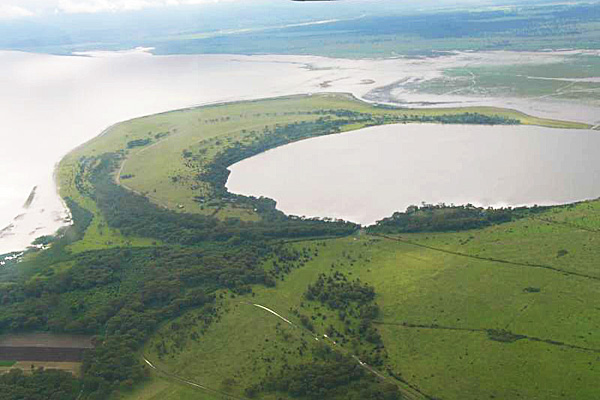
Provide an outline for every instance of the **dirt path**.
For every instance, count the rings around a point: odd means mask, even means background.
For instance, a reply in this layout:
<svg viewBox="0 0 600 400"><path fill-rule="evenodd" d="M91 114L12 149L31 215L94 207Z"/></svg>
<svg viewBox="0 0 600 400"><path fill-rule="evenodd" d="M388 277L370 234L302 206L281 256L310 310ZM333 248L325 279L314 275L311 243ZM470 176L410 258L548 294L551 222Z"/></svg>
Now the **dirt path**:
<svg viewBox="0 0 600 400"><path fill-rule="evenodd" d="M303 327L298 326L268 307L258 304L242 302L244 304L259 308L268 312L292 326L306 332L310 335L317 341L322 341L335 351L351 357L363 368L383 381L393 384L398 387L404 399L409 400L416 400L431 399L431 397L424 394L406 382L400 382L403 384L399 384L397 380L383 374L363 361L357 356L351 353L340 346L334 341L330 339L327 335L323 334L322 337Z"/></svg>
<svg viewBox="0 0 600 400"><path fill-rule="evenodd" d="M157 367L150 361L144 356L143 359L146 364L153 370L160 374L162 374L176 381L203 391L222 396L229 399L236 400L247 400L247 399L234 396L205 386L189 380L161 369Z"/></svg>

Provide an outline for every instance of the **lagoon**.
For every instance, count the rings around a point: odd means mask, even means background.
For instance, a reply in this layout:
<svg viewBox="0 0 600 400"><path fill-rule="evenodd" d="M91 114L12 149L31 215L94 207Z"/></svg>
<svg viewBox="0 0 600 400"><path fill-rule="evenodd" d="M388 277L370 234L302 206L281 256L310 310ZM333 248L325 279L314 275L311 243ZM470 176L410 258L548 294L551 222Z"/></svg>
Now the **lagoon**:
<svg viewBox="0 0 600 400"><path fill-rule="evenodd" d="M403 211L409 206L423 203L470 204L481 206L555 205L600 197L600 133L596 131L555 129L527 126L495 126L410 124L372 127L352 132L310 139L280 147L234 164L227 185L230 191L239 194L270 197L277 201L278 208L287 214L310 217L332 217L369 225L397 211Z"/></svg>
<svg viewBox="0 0 600 400"><path fill-rule="evenodd" d="M307 56L176 55L172 56L154 56L145 48L120 52L89 52L66 56L0 51L0 121L0 143L3 152L0 158L0 254L24 249L37 237L54 233L60 227L68 223L68 213L57 194L53 178L54 167L67 152L97 135L113 124L132 118L182 108L217 102L236 101L305 93L330 92L349 92L360 98L377 98L378 88L394 87L395 82L426 81L441 76L446 68L499 62L511 64L561 62L566 56L565 52L519 53L503 52L501 58L495 53L456 53L440 57L416 59L404 58L373 60L349 60ZM598 113L595 107L568 107L563 103L544 101L482 98L473 103L461 98L460 105L484 104L513 107L538 116L596 122ZM427 98L434 103L438 97L432 96Z"/></svg>

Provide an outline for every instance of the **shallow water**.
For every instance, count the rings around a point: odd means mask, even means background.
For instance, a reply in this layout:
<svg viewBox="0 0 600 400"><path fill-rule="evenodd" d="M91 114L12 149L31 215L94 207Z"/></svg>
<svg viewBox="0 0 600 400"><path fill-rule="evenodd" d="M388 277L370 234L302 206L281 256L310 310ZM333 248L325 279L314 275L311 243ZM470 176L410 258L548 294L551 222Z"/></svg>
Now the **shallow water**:
<svg viewBox="0 0 600 400"><path fill-rule="evenodd" d="M518 63L557 62L564 58L564 53L503 53L501 58L494 53L463 53L430 59L346 60L304 56L252 56L208 55L156 56L141 50L126 52L103 52L83 53L78 56L58 56L0 51L0 147L0 254L23 249L37 237L52 233L65 223L66 211L58 196L52 179L54 166L70 150L97 135L111 124L135 117L207 103L251 99L312 92L350 92L361 98L376 87L388 87L395 82L413 79L424 80L439 77L445 68L491 62ZM533 110L536 115L552 114L556 117L579 118L579 111L562 106L550 109L541 103L541 108ZM36 195L28 209L23 207L33 187L37 187ZM477 99L487 104L495 104L493 99ZM589 114L595 117L597 113L594 108Z"/></svg>
<svg viewBox="0 0 600 400"><path fill-rule="evenodd" d="M600 132L522 126L492 126L412 124L379 126L347 133L316 138L287 145L242 161L230 167L231 174L226 186L234 193L269 197L277 200L279 210L292 215L341 218L367 225L423 201L430 203L464 204L469 203L484 206L550 205L600 197Z"/></svg>
<svg viewBox="0 0 600 400"><path fill-rule="evenodd" d="M15 52L0 52L0 144L2 151L0 159L0 254L23 249L37 237L52 233L65 223L66 211L56 193L52 177L55 164L70 150L97 135L108 126L120 121L149 114L214 102L239 100L320 91L348 91L361 95L370 89L362 81L369 79L382 84L390 83L396 75L397 66L392 62L371 62L372 68L364 68L365 61L342 61L340 68L332 68L335 62L317 57L238 56L216 55L182 56L153 56L143 51L127 52L98 52L76 56L56 56ZM346 78L326 88L319 86L323 81L336 79L340 73ZM33 187L37 187L35 198L28 209L23 207Z"/></svg>

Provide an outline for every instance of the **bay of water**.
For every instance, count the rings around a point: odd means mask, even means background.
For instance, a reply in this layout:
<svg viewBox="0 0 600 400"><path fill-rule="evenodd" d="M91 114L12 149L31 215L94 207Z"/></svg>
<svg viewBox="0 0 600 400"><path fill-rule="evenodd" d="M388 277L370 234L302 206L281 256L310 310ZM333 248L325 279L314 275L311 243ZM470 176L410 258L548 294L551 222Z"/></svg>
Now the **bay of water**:
<svg viewBox="0 0 600 400"><path fill-rule="evenodd" d="M53 179L54 167L67 152L99 134L110 125L130 118L208 103L249 99L322 91L347 91L359 96L371 89L363 80L372 80L374 84L388 84L398 76L398 66L405 62L333 60L316 57L199 55L185 56L153 56L142 49L126 52L99 52L68 56L57 56L16 52L0 52L0 146L0 254L23 249L39 236L51 234L67 223L68 213L57 194ZM37 190L30 205L23 207L34 186ZM342 73L344 79L322 87L321 82L338 79Z"/></svg>
<svg viewBox="0 0 600 400"><path fill-rule="evenodd" d="M99 134L112 124L135 117L213 102L234 101L303 93L330 92L348 92L363 98L373 89L409 79L433 79L440 76L445 68L464 66L488 60L502 60L510 63L559 61L562 53L521 54L504 52L500 58L493 53L462 53L428 59L347 60L305 56L252 56L206 55L154 56L142 49L132 51L83 53L73 56L59 56L0 51L0 179L0 254L23 249L39 236L51 234L67 223L68 213L57 194L53 179L54 167L67 152ZM555 118L580 119L580 112L561 105L559 111L542 103L533 112L544 116L550 112ZM36 192L27 208L23 206L35 186ZM293 213L309 213L319 208L309 208L304 211L298 209ZM323 215L335 215L333 206L330 210L322 210ZM344 216L359 218L356 214L343 211ZM595 120L597 112L592 109L590 120ZM498 99L481 99L490 103Z"/></svg>
<svg viewBox="0 0 600 400"><path fill-rule="evenodd" d="M277 201L277 207L287 214L311 217L333 217L369 225L393 213L421 203L472 204L484 206L553 205L600 197L600 132L588 130L569 130L524 126L494 126L409 124L372 127L357 131L311 139L280 147L242 161L230 167L231 173L226 187L234 193L270 197Z"/></svg>

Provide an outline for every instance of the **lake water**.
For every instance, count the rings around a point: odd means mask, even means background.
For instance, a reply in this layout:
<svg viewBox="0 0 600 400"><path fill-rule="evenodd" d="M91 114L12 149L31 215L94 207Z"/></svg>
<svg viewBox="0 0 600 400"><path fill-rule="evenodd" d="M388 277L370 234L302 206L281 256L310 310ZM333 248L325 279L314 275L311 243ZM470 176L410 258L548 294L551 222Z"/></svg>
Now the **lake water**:
<svg viewBox="0 0 600 400"><path fill-rule="evenodd" d="M234 193L269 197L277 200L278 209L292 215L340 218L368 225L414 204L429 203L464 204L469 203L484 206L553 205L600 197L600 132L588 130L566 130L524 126L493 126L410 124L372 127L357 131L311 139L280 147L242 161L230 167L231 174L226 186Z"/></svg>
<svg viewBox="0 0 600 400"><path fill-rule="evenodd" d="M53 180L54 165L70 150L97 135L110 125L123 120L164 111L214 102L233 101L311 92L350 92L361 98L374 89L409 79L425 80L440 77L444 68L499 61L509 63L558 62L563 58L562 53L523 54L503 52L501 58L493 53L457 53L453 55L428 59L346 60L304 56L242 56L220 55L153 56L142 49L126 52L98 52L81 54L77 56L58 56L0 51L0 146L0 254L23 249L37 237L52 233L66 222L67 213L56 192ZM536 115L551 115L556 118L581 119L580 111L562 105L558 108L530 101L541 106L533 110ZM37 190L30 206L23 207L34 186ZM596 120L598 113L593 109L584 119Z"/></svg>
<svg viewBox="0 0 600 400"><path fill-rule="evenodd" d="M334 91L352 92L359 96L368 92L373 84L388 84L398 77L402 60L388 61L333 60L315 57L198 55L194 56L154 56L142 50L126 52L101 52L82 54L78 56L58 56L0 51L0 146L0 254L23 249L39 236L53 233L64 224L67 213L56 192L53 180L54 165L70 150L99 134L110 125L120 121L149 114L214 102L241 100L311 92ZM23 207L34 186L37 190L30 206ZM417 71L414 67L404 69L408 74ZM366 86L364 80L374 81Z"/></svg>

